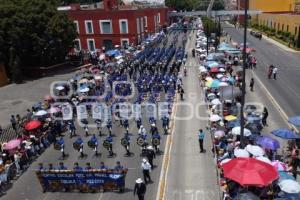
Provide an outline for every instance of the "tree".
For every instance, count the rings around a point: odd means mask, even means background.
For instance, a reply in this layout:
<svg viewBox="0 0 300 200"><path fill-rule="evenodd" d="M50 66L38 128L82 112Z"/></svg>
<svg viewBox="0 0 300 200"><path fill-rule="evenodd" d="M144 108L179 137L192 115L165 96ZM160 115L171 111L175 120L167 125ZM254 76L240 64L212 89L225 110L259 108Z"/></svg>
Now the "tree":
<svg viewBox="0 0 300 200"><path fill-rule="evenodd" d="M14 67L18 65L22 71L28 67L40 66L43 62L44 65L50 65L62 62L72 46L76 35L76 29L74 24L70 21L65 13L57 11L57 6L61 3L57 0L50 1L46 0L0 0L0 45L1 43L0 55L2 55L4 65L6 66L9 77L13 76ZM13 60L14 66L11 62L10 48L13 47L15 51L15 57L18 61Z"/></svg>

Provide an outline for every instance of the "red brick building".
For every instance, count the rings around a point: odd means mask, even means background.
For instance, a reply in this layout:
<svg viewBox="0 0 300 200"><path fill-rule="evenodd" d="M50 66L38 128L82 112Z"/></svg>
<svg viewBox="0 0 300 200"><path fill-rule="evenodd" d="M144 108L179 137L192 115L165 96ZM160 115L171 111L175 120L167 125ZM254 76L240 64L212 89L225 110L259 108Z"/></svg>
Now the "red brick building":
<svg viewBox="0 0 300 200"><path fill-rule="evenodd" d="M60 7L57 10L66 11L70 19L76 24L78 35L78 37L75 41L75 51L86 50L94 51L96 49L102 49L102 47L106 47L106 49L110 49L117 45L125 46L129 44L137 45L148 37L149 34L158 32L164 25L167 25L168 12L168 8L163 6L155 7L136 6L128 5L118 5L117 0L104 0L100 3L88 5L71 4L70 6Z"/></svg>

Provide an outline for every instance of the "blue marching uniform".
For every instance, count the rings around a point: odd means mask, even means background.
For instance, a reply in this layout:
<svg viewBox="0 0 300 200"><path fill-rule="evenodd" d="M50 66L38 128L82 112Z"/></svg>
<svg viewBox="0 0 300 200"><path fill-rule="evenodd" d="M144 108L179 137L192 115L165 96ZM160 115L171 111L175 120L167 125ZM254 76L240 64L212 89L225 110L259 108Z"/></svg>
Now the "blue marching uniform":
<svg viewBox="0 0 300 200"><path fill-rule="evenodd" d="M90 140L90 142L91 142L95 145L93 151L94 149L95 155L98 155L97 149L98 147L98 140L96 136L94 134Z"/></svg>
<svg viewBox="0 0 300 200"><path fill-rule="evenodd" d="M80 137L74 142L79 145L80 145L80 150L79 148L80 156L83 157L84 157L83 148L83 141L81 137Z"/></svg>
<svg viewBox="0 0 300 200"><path fill-rule="evenodd" d="M61 145L60 146L60 150L62 154L63 159L65 157L64 146L65 148L65 143L63 137L61 137L57 142L57 144Z"/></svg>

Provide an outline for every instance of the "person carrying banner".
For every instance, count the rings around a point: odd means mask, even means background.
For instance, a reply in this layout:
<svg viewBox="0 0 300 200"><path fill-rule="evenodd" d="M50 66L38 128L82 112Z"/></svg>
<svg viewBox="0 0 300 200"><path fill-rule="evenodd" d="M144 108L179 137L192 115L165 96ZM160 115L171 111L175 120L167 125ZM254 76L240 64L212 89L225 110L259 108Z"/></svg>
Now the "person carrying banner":
<svg viewBox="0 0 300 200"><path fill-rule="evenodd" d="M143 182L141 178L138 178L136 181L133 193L134 197L137 194L139 200L144 200L144 198L146 191L146 184L144 183Z"/></svg>
<svg viewBox="0 0 300 200"><path fill-rule="evenodd" d="M67 170L67 167L65 167L63 162L60 162L59 165L58 170Z"/></svg>
<svg viewBox="0 0 300 200"><path fill-rule="evenodd" d="M93 169L91 166L91 165L88 161L86 164L85 170L88 171Z"/></svg>
<svg viewBox="0 0 300 200"><path fill-rule="evenodd" d="M45 170L44 165L43 167L43 163L39 163L38 166L37 170L42 171L40 170Z"/></svg>
<svg viewBox="0 0 300 200"><path fill-rule="evenodd" d="M116 165L114 168L114 171L121 172L125 169L124 168L121 164L119 160L118 162L117 160Z"/></svg>
<svg viewBox="0 0 300 200"><path fill-rule="evenodd" d="M83 168L79 166L78 162L75 162L74 165L73 169L76 173L77 172L83 171Z"/></svg>
<svg viewBox="0 0 300 200"><path fill-rule="evenodd" d="M52 163L49 163L48 166L48 170L55 170L55 168Z"/></svg>
<svg viewBox="0 0 300 200"><path fill-rule="evenodd" d="M108 170L108 168L109 167L105 166L104 162L100 162L100 168L98 169L103 170Z"/></svg>

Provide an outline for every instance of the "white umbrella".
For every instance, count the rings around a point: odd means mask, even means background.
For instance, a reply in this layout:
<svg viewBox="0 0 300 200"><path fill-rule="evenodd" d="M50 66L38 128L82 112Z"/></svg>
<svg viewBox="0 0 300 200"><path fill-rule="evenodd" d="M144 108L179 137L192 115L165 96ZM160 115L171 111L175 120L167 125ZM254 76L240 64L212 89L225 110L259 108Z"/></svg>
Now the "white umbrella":
<svg viewBox="0 0 300 200"><path fill-rule="evenodd" d="M225 82L222 82L218 85L221 87L229 86L229 84Z"/></svg>
<svg viewBox="0 0 300 200"><path fill-rule="evenodd" d="M268 164L272 165L272 164L271 160L266 157L262 156L254 158L258 160L259 160Z"/></svg>
<svg viewBox="0 0 300 200"><path fill-rule="evenodd" d="M84 92L88 92L89 90L90 89L86 87L81 89L80 88L79 92L84 93Z"/></svg>
<svg viewBox="0 0 300 200"><path fill-rule="evenodd" d="M223 68L219 68L219 72L224 72L227 71Z"/></svg>
<svg viewBox="0 0 300 200"><path fill-rule="evenodd" d="M264 150L260 147L256 145L247 145L245 149L254 156L256 157L260 157L264 155L265 154Z"/></svg>
<svg viewBox="0 0 300 200"><path fill-rule="evenodd" d="M59 90L63 90L64 88L64 86L57 86L56 89Z"/></svg>
<svg viewBox="0 0 300 200"><path fill-rule="evenodd" d="M223 160L220 162L220 165L222 165L232 160L232 159L227 158Z"/></svg>
<svg viewBox="0 0 300 200"><path fill-rule="evenodd" d="M244 149L235 149L234 152L234 156L237 157L244 157L245 158L250 157L250 156L249 152Z"/></svg>
<svg viewBox="0 0 300 200"><path fill-rule="evenodd" d="M219 74L218 73L216 77L219 79L223 77L225 75Z"/></svg>
<svg viewBox="0 0 300 200"><path fill-rule="evenodd" d="M221 120L222 118L218 115L211 115L209 120L212 122L216 122Z"/></svg>
<svg viewBox="0 0 300 200"><path fill-rule="evenodd" d="M240 132L241 128L239 125L238 127L234 127L231 132L232 132L232 134L236 135L240 135ZM244 128L244 136L247 137L251 135L251 131L248 129Z"/></svg>
<svg viewBox="0 0 300 200"><path fill-rule="evenodd" d="M43 110L39 110L36 114L35 112L35 116L43 116L47 114L47 111Z"/></svg>
<svg viewBox="0 0 300 200"><path fill-rule="evenodd" d="M281 190L287 193L299 193L300 191L300 184L296 181L288 179L287 179L280 181L278 184Z"/></svg>
<svg viewBox="0 0 300 200"><path fill-rule="evenodd" d="M222 104L220 100L218 99L214 99L210 102L214 105L221 105Z"/></svg>

